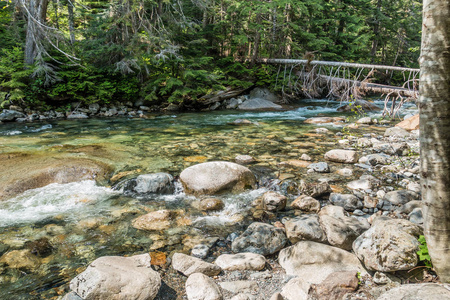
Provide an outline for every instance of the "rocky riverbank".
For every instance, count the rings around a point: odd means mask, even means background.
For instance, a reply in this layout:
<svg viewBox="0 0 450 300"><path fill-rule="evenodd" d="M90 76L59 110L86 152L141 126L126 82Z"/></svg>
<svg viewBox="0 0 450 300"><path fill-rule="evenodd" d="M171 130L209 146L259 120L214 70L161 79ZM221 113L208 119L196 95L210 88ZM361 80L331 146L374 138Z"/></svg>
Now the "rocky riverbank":
<svg viewBox="0 0 450 300"><path fill-rule="evenodd" d="M307 153L298 159L280 163L281 170L286 171L292 168L305 168L304 180L298 182L290 181L289 176L253 202L251 211L254 221L242 232L235 232L225 239L209 238L191 247L188 253L175 252L169 255L152 253L129 257L103 257L96 260L83 272L71 281L69 293L63 299L160 299L372 299L450 299L450 285L441 285L432 271L424 267L418 258L419 242L423 223L419 179L418 130L408 131L400 127L387 128L383 134L368 132L361 136L337 132L336 138L340 147L323 153L323 160L313 161ZM220 210L223 206L214 195L254 188L256 182L251 170L245 166L229 162L210 162L191 166L179 175L185 191L202 199L204 209ZM172 177L168 174L150 174L129 182L124 192L140 194L173 192ZM137 217L133 222L133 227L150 232L170 227L174 217L169 211L159 210ZM351 126L366 126L374 121L365 117ZM317 133L326 134L327 129L317 128Z"/></svg>

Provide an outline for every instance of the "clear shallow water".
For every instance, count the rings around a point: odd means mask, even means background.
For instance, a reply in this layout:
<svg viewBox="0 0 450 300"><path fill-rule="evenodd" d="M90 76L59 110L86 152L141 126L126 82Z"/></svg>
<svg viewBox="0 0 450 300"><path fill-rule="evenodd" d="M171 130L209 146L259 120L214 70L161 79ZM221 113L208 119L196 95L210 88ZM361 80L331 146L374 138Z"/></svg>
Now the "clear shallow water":
<svg viewBox="0 0 450 300"><path fill-rule="evenodd" d="M243 229L252 220L250 208L253 201L267 190L269 184L288 178L293 181L300 181L306 169L293 169L278 167L280 162L297 158L303 153L307 153L318 161L325 150L337 146L335 135L316 135L313 130L319 126L303 124L306 118L322 115L344 115L335 111L340 103L323 100L313 100L286 111L272 112L241 112L233 111L151 116L147 119L95 119L26 124L0 124L0 154L18 154L54 156L58 158L86 158L113 166L116 179L111 181L108 186L98 186L92 181L63 184L54 184L29 191L3 202L0 211L0 255L15 251L34 251L37 241L46 241L51 249L47 254L38 256L38 264L31 267L12 267L0 260L0 299L49 299L67 291L69 281L97 257L105 255L129 255L157 250L166 252L187 250L206 237L216 236L223 240L232 232ZM258 177L261 184L259 189L238 195L225 195L219 196L226 206L219 212L201 212L192 204L200 199L187 197L179 187L175 195L137 199L124 196L110 186L141 174L164 171L176 176L185 168L199 162L218 160L234 161L235 155L246 154L253 156L258 162L250 167ZM148 232L133 228L131 224L133 219L148 212L167 208L173 212L171 227L165 230ZM229 124L237 119L248 119L255 124L238 126ZM319 125L335 132L341 129L332 125Z"/></svg>

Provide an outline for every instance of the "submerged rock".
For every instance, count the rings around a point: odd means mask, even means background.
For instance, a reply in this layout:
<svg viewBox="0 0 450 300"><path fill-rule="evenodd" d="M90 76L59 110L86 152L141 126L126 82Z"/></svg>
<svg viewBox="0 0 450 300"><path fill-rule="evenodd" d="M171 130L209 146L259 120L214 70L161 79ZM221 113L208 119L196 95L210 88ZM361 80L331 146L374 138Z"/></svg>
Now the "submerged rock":
<svg viewBox="0 0 450 300"><path fill-rule="evenodd" d="M158 210L160 211L155 211L139 217L132 221L132 226L137 229L144 230L164 230L169 228L171 224L171 212L168 210Z"/></svg>
<svg viewBox="0 0 450 300"><path fill-rule="evenodd" d="M4 172L0 178L0 200L6 199L17 195L27 190L43 187L52 183L65 183L76 182L86 180L95 180L102 183L108 178L112 171L111 167L103 163L88 159L76 158L63 158L56 155L48 156L8 153L0 154L0 166L9 172Z"/></svg>
<svg viewBox="0 0 450 300"><path fill-rule="evenodd" d="M129 181L125 189L127 191L135 192L139 194L172 194L175 190L173 182L173 176L167 173L156 173L150 174L139 175L136 179Z"/></svg>
<svg viewBox="0 0 450 300"><path fill-rule="evenodd" d="M358 156L356 151L350 150L335 149L329 151L324 155L325 159L326 159L333 162L346 163L352 164L357 162L358 160Z"/></svg>
<svg viewBox="0 0 450 300"><path fill-rule="evenodd" d="M99 258L92 262L85 271L74 278L70 283L70 289L84 299L96 299L100 300L121 299L133 299L140 300L155 299L161 285L161 279L159 274L151 268L151 259L149 254L143 254L130 257L107 256Z"/></svg>
<svg viewBox="0 0 450 300"><path fill-rule="evenodd" d="M254 188L256 185L256 179L252 172L247 168L235 163L220 161L208 162L192 166L182 171L180 175L180 180L185 190L189 194L193 194L197 195L204 194L217 194L225 192L241 192L247 188Z"/></svg>

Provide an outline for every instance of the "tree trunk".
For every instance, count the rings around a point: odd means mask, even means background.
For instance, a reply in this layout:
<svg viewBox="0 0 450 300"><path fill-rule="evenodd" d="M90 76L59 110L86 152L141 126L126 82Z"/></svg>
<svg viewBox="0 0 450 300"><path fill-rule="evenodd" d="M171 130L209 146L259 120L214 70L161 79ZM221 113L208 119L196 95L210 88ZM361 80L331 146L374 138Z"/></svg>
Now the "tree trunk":
<svg viewBox="0 0 450 300"><path fill-rule="evenodd" d="M75 40L74 29L74 16L73 3L69 1L67 2L68 14L69 28L70 36L70 40L71 44L74 44Z"/></svg>
<svg viewBox="0 0 450 300"><path fill-rule="evenodd" d="M423 7L422 48L420 60L421 69L419 106L420 112L421 173L421 181L423 202L424 226L424 232L433 265L442 282L450 282L450 103L449 99L450 91L450 3L446 0L424 0Z"/></svg>
<svg viewBox="0 0 450 300"><path fill-rule="evenodd" d="M25 46L24 54L25 58L25 65L31 65L33 64L38 52L38 41L43 38L42 36L43 30L42 28L45 23L48 5L49 0L32 0L28 2L28 4L25 13L27 17L27 28Z"/></svg>

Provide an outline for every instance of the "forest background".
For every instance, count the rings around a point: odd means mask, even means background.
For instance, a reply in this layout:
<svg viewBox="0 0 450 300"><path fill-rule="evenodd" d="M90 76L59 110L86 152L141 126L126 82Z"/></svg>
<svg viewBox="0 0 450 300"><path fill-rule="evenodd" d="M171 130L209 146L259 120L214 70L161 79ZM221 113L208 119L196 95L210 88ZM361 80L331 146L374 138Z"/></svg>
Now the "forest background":
<svg viewBox="0 0 450 300"><path fill-rule="evenodd" d="M0 107L10 103L42 109L55 107L69 109L72 102L108 104L134 102L139 99L157 105L174 102L192 105L201 96L230 87L266 86L276 90L277 66L258 64L257 58L302 58L307 54L313 54L315 60L369 63L417 68L421 42L421 0L274 0L112 0L108 1L72 0L9 0L0 2ZM390 83L395 80L392 75L380 73L374 75L374 81L382 83Z"/></svg>

